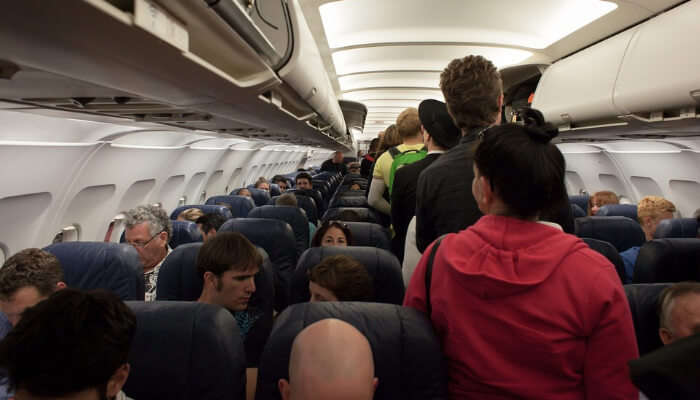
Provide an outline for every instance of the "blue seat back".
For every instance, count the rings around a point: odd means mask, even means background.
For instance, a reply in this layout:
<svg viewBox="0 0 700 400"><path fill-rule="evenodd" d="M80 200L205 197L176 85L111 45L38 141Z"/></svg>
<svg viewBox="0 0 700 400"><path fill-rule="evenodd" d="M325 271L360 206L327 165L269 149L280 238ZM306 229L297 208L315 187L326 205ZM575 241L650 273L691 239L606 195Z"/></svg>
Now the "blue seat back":
<svg viewBox="0 0 700 400"><path fill-rule="evenodd" d="M334 196L330 203L329 207L333 208L352 207L365 208L369 207L367 199L362 192L357 195L349 196Z"/></svg>
<svg viewBox="0 0 700 400"><path fill-rule="evenodd" d="M597 212L596 216L621 216L630 218L637 222L637 205L631 204L608 204L601 207Z"/></svg>
<svg viewBox="0 0 700 400"><path fill-rule="evenodd" d="M191 243L202 242L202 235L196 223L188 221L171 221L172 227L172 236L169 242L170 247L174 249L181 245Z"/></svg>
<svg viewBox="0 0 700 400"><path fill-rule="evenodd" d="M582 240L593 250L605 256L613 265L620 279L621 283L625 282L626 276L624 267L624 263L617 249L611 244L607 242L590 238L583 238Z"/></svg>
<svg viewBox="0 0 700 400"><path fill-rule="evenodd" d="M574 204L572 203L571 205L573 217L576 218L586 217L586 211L584 211L581 207L576 204Z"/></svg>
<svg viewBox="0 0 700 400"><path fill-rule="evenodd" d="M641 248L635 264L633 280L634 283L648 283L694 281L700 281L700 239L690 238L669 238L665 239L655 239L645 243Z"/></svg>
<svg viewBox="0 0 700 400"><path fill-rule="evenodd" d="M223 195L219 196L213 196L206 200L206 205L213 205L223 203L228 204L233 218L237 218L246 217L248 214L255 206L254 200L246 196L230 195L228 196Z"/></svg>
<svg viewBox="0 0 700 400"><path fill-rule="evenodd" d="M269 184L270 188L269 193L271 197L274 196L278 196L282 193L281 192L279 185L274 183L271 183Z"/></svg>
<svg viewBox="0 0 700 400"><path fill-rule="evenodd" d="M137 329L129 357L131 369L124 391L134 399L211 400L229 398L245 399L246 359L244 345L236 321L230 312L218 306L193 302L127 302L137 318Z"/></svg>
<svg viewBox="0 0 700 400"><path fill-rule="evenodd" d="M51 245L43 249L59 258L63 271L65 283L72 288L88 290L95 289L104 289L113 292L122 300L143 300L145 295L143 268L136 250L131 245L102 242L65 242Z"/></svg>
<svg viewBox="0 0 700 400"><path fill-rule="evenodd" d="M360 221L354 221L357 222L361 222L380 223L380 222L374 211L368 208L356 207L340 207L336 208L329 208L324 215L322 219L323 221L336 220L340 220L340 214L345 210L353 211L356 214Z"/></svg>
<svg viewBox="0 0 700 400"><path fill-rule="evenodd" d="M266 205L270 198L270 193L264 190L255 188L252 185L246 188L251 192L252 198L256 206ZM231 192L230 195L238 195L238 192L243 188L238 188Z"/></svg>
<svg viewBox="0 0 700 400"><path fill-rule="evenodd" d="M366 246L378 248L391 251L391 242L389 230L381 225L367 222L345 222L345 224L350 230L352 234L352 246Z"/></svg>
<svg viewBox="0 0 700 400"><path fill-rule="evenodd" d="M310 238L308 220L298 207L288 206L282 206L267 205L253 208L247 217L251 218L261 218L279 220L288 223L291 227L294 233L295 237L297 258L309 247Z"/></svg>
<svg viewBox="0 0 700 400"><path fill-rule="evenodd" d="M439 342L428 319L420 312L414 309L387 304L344 302L327 302L323 303L305 303L291 306L277 318L275 326L263 353L260 366L256 396L256 400L281 400L277 384L280 378L289 379L288 370L292 344L296 336L307 326L322 319L333 318L342 320L352 325L367 337L373 354L375 375L380 382L374 395L375 400L401 399L406 400L440 400L447 399L447 370Z"/></svg>
<svg viewBox="0 0 700 400"><path fill-rule="evenodd" d="M577 205L587 214L589 198L589 195L570 195L569 198L569 203Z"/></svg>
<svg viewBox="0 0 700 400"><path fill-rule="evenodd" d="M675 218L673 219L668 219L660 221L654 234L654 238L698 238L698 220L695 218Z"/></svg>
<svg viewBox="0 0 700 400"><path fill-rule="evenodd" d="M625 293L629 304L633 320L640 356L641 356L663 346L658 333L659 328L658 299L661 292L671 284L665 283L657 283L655 284L630 284L624 286Z"/></svg>
<svg viewBox="0 0 700 400"><path fill-rule="evenodd" d="M317 224L319 218L315 200L312 198L304 195L300 192L292 191L288 191L296 197L299 208L303 209L306 214L307 220L315 225ZM273 196L267 205L276 205L276 201L281 196Z"/></svg>
<svg viewBox="0 0 700 400"><path fill-rule="evenodd" d="M190 208L196 208L201 210L205 214L218 214L224 216L224 218L228 219L232 218L232 214L230 210L224 206L210 205L185 205L176 208L171 214L170 217L171 220L176 220L179 214L183 211Z"/></svg>
<svg viewBox="0 0 700 400"><path fill-rule="evenodd" d="M307 271L318 264L326 257L336 255L348 255L365 266L374 283L374 301L381 303L402 304L405 290L401 270L401 266L396 257L388 251L372 247L333 247L317 247L308 249L301 257L293 274L290 289L290 304L305 302L309 300L310 294L308 287L309 281Z"/></svg>
<svg viewBox="0 0 700 400"><path fill-rule="evenodd" d="M320 191L313 189L312 190L306 189L293 189L286 192L288 193L292 193L296 195L300 195L308 197L314 200L317 210L317 215L322 215L326 208L325 205L325 201Z"/></svg>
<svg viewBox="0 0 700 400"><path fill-rule="evenodd" d="M646 238L644 233L640 225L636 221L626 217L616 216L611 217L595 216L579 218L575 220L576 235L582 238L591 238L601 240L610 243L620 252L624 251L635 246L640 246L645 242Z"/></svg>

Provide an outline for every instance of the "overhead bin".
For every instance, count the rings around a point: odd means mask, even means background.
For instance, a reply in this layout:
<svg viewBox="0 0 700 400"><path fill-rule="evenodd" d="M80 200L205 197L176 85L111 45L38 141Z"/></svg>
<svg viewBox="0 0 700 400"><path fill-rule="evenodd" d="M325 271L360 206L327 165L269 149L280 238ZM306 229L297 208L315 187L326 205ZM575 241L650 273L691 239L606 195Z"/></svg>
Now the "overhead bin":
<svg viewBox="0 0 700 400"><path fill-rule="evenodd" d="M368 111L366 106L362 103L346 100L340 100L339 103L341 109L348 128L350 132L358 134L363 132L367 114Z"/></svg>

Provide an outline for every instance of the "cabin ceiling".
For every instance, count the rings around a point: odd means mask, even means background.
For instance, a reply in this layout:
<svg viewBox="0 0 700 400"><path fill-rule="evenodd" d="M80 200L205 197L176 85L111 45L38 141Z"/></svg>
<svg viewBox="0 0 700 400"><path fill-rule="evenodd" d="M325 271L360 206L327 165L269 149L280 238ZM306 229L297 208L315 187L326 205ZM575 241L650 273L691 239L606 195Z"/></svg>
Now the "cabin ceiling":
<svg viewBox="0 0 700 400"><path fill-rule="evenodd" d="M526 3L509 0L380 0L299 0L338 98L360 102L367 106L368 111L364 133L354 136L358 140L368 140L393 122L404 108L418 105L421 100L428 98L444 100L439 88L439 75L450 60L472 54L479 54L493 61L498 68L526 64L548 64L634 25L683 2L676 0L533 0Z"/></svg>

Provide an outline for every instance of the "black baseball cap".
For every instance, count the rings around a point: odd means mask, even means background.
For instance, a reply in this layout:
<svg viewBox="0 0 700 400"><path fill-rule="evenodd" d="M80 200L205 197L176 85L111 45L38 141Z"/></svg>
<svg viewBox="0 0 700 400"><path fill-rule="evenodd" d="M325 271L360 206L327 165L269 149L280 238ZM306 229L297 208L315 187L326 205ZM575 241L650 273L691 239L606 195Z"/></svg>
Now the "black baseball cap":
<svg viewBox="0 0 700 400"><path fill-rule="evenodd" d="M440 101L432 99L428 99L421 102L418 108L419 116L421 123L425 129L439 146L449 149L457 144L461 136L461 131L454 123L447 110L446 104Z"/></svg>

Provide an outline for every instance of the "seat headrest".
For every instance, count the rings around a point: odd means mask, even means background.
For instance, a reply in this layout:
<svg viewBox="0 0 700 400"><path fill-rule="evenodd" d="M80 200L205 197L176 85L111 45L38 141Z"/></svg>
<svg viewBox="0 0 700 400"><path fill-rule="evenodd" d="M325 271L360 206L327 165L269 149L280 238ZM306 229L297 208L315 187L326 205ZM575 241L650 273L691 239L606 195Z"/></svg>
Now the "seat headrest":
<svg viewBox="0 0 700 400"><path fill-rule="evenodd" d="M294 194L297 200L298 207L304 210L308 221L316 225L318 220L318 210L316 205L316 201L311 197L304 195L300 192L294 191L292 190L287 192ZM268 205L276 205L276 201L281 196L273 196L268 203Z"/></svg>
<svg viewBox="0 0 700 400"><path fill-rule="evenodd" d="M170 247L174 249L183 244L198 242L202 242L202 236L200 231L198 228L196 223L188 221L171 221L172 227L172 236L169 242Z"/></svg>
<svg viewBox="0 0 700 400"><path fill-rule="evenodd" d="M677 282L690 280L695 281L700 280L700 239L688 238L674 238L672 239L655 239L645 243L640 250L635 264L633 282L638 283Z"/></svg>
<svg viewBox="0 0 700 400"><path fill-rule="evenodd" d="M246 188L251 192L252 198L256 206L265 205L269 201L270 197L270 193L264 190L255 188L252 185ZM237 195L242 188L237 188L228 195Z"/></svg>
<svg viewBox="0 0 700 400"><path fill-rule="evenodd" d="M397 258L388 251L372 247L340 247L332 246L330 247L317 247L308 249L301 257L293 274L290 289L290 304L305 302L309 301L310 295L308 287L309 283L307 271L318 264L326 257L336 255L348 255L365 266L374 283L374 301L381 303L402 304L405 290L400 265Z"/></svg>
<svg viewBox="0 0 700 400"><path fill-rule="evenodd" d="M322 193L318 190L314 189L308 190L310 189L294 189L292 190L288 190L287 193L292 193L298 196L300 195L308 197L314 200L319 214L325 210L325 204Z"/></svg>
<svg viewBox="0 0 700 400"><path fill-rule="evenodd" d="M662 346L658 331L659 329L658 298L663 289L671 285L666 283L656 283L654 284L632 284L624 286L625 293L629 304L632 316L640 355L648 353Z"/></svg>
<svg viewBox="0 0 700 400"><path fill-rule="evenodd" d="M275 183L270 183L269 185L270 189L269 192L270 196L278 196L282 193L281 192L279 185Z"/></svg>
<svg viewBox="0 0 700 400"><path fill-rule="evenodd" d="M698 234L698 223L696 218L675 218L673 219L667 219L660 221L654 234L654 238L697 238Z"/></svg>
<svg viewBox="0 0 700 400"><path fill-rule="evenodd" d="M227 219L233 218L231 212L228 208L224 206L208 205L185 205L176 208L171 214L170 217L171 220L176 220L178 215L183 211L190 208L196 208L201 210L205 214L218 214L223 216Z"/></svg>
<svg viewBox="0 0 700 400"><path fill-rule="evenodd" d="M365 246L374 247L386 250L391 251L391 242L389 230L378 224L366 222L345 222L345 224L350 230L352 234L352 246Z"/></svg>
<svg viewBox="0 0 700 400"><path fill-rule="evenodd" d="M51 245L43 249L59 258L64 274L64 280L68 287L87 290L96 289L104 289L113 292L122 300L143 300L145 295L143 268L136 250L131 245L103 242L65 242Z"/></svg>
<svg viewBox="0 0 700 400"><path fill-rule="evenodd" d="M570 203L578 205L579 207L587 213L589 200L589 195L570 195L569 198Z"/></svg>
<svg viewBox="0 0 700 400"><path fill-rule="evenodd" d="M587 237L609 242L620 252L624 251L635 246L640 246L645 242L646 238L641 227L636 221L626 217L616 216L611 217L593 216L588 217L578 218L575 221L576 231L576 235L582 238Z"/></svg>
<svg viewBox="0 0 700 400"><path fill-rule="evenodd" d="M597 212L596 216L621 216L630 218L637 221L637 205L631 204L608 204L601 207Z"/></svg>
<svg viewBox="0 0 700 400"><path fill-rule="evenodd" d="M352 325L366 336L372 350L376 377L380 381L374 396L374 400L403 399L409 400L428 399L447 399L447 372L439 341L435 335L429 320L420 311L395 305L371 303L337 302L305 303L292 306L279 315L262 356L257 385L256 400L279 400L278 381L283 378L289 379L288 368L292 344L298 333L313 323L326 318L337 318Z"/></svg>
<svg viewBox="0 0 700 400"><path fill-rule="evenodd" d="M236 195L228 196L223 195L219 196L213 196L206 200L206 205L213 205L221 203L229 204L232 217L237 218L246 217L248 214L255 206L254 200L246 196L240 196Z"/></svg>
<svg viewBox="0 0 700 400"><path fill-rule="evenodd" d="M607 242L590 238L581 238L590 248L606 257L613 265L620 279L621 284L625 282L625 274L624 263L617 249L611 244Z"/></svg>
<svg viewBox="0 0 700 400"><path fill-rule="evenodd" d="M309 226L307 218L298 207L290 206L284 206L267 205L253 208L247 217L251 218L257 218L272 219L287 222L291 227L295 237L297 258L308 248L310 240Z"/></svg>
<svg viewBox="0 0 700 400"><path fill-rule="evenodd" d="M126 302L136 315L137 327L129 358L131 369L124 391L136 399L210 400L226 398L245 398L246 370L246 359L243 341L233 314L218 306L193 302Z"/></svg>
<svg viewBox="0 0 700 400"><path fill-rule="evenodd" d="M325 221L335 220L339 220L341 212L346 211L351 211L355 213L359 219L359 222L379 223L378 217L376 215L372 210L367 208L353 207L339 207L337 208L329 208L323 216L322 220Z"/></svg>
<svg viewBox="0 0 700 400"><path fill-rule="evenodd" d="M369 207L367 199L364 195L350 196L337 196L336 194L330 203L329 207L333 208L348 207Z"/></svg>
<svg viewBox="0 0 700 400"><path fill-rule="evenodd" d="M579 205L575 204L571 203L572 213L575 219L576 218L585 217L586 215L586 211L583 210Z"/></svg>

